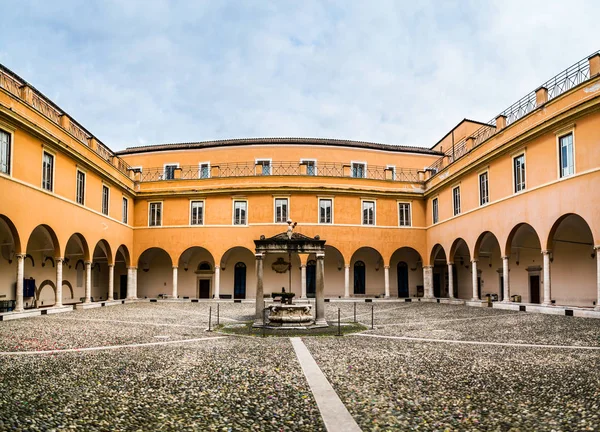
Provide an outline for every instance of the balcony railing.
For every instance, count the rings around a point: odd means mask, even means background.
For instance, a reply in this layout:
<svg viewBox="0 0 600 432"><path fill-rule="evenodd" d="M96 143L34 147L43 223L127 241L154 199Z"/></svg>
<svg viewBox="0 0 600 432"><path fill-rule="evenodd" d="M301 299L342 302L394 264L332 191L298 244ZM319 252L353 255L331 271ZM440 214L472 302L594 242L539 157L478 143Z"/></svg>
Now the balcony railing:
<svg viewBox="0 0 600 432"><path fill-rule="evenodd" d="M458 142L451 148L446 151L444 156L433 163L428 169L434 174L450 164L456 161L466 154L471 149L479 146L495 135L497 131L496 119L503 115L506 119L505 127L517 121L526 116L538 107L536 91L532 91L503 111L497 116L475 131L468 137ZM579 61L543 84L539 87L547 90L547 101L549 101L590 79L590 58L600 53L600 51L598 51ZM467 149L467 141L471 137L473 140L471 147Z"/></svg>
<svg viewBox="0 0 600 432"><path fill-rule="evenodd" d="M248 177L283 176L347 177L417 183L421 182L418 169L404 168L389 168L384 166L368 165L362 170L353 170L350 163L345 164L340 162L318 162L316 166L309 166L297 161L273 161L266 165L249 161L250 162L240 162L212 164L209 168L196 165L189 165L173 168L169 167L143 168L139 176L139 182L150 182L168 180L189 180L215 178Z"/></svg>

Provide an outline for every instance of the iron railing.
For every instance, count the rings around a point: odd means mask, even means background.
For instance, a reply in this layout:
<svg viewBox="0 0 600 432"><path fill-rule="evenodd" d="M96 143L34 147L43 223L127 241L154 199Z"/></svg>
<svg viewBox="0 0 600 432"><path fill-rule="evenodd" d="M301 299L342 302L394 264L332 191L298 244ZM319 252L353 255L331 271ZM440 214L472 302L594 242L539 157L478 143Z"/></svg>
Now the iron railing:
<svg viewBox="0 0 600 432"><path fill-rule="evenodd" d="M340 162L319 162L313 166L308 166L298 161L272 161L267 165L249 161L247 162L233 162L213 164L209 167L197 165L187 165L174 168L157 167L151 168L143 168L139 180L143 182L148 182L168 180L188 180L214 178L247 177L282 176L350 177L415 183L420 182L418 169L404 168L389 168L384 166L368 165L363 170L355 170L350 163L345 164Z"/></svg>
<svg viewBox="0 0 600 432"><path fill-rule="evenodd" d="M533 111L538 107L537 104L536 92L534 90L510 106L484 125L470 135L473 140L472 149L479 146L495 135L497 131L496 126L496 119L501 116L506 117L506 127L523 118ZM548 101L555 98L590 79L590 69L589 58L600 53L600 50L581 60L576 63L541 85L540 88L545 88L548 92ZM440 158L427 168L433 175L446 166L456 161L466 154L471 148L467 148L467 139L463 139L446 151L444 156Z"/></svg>

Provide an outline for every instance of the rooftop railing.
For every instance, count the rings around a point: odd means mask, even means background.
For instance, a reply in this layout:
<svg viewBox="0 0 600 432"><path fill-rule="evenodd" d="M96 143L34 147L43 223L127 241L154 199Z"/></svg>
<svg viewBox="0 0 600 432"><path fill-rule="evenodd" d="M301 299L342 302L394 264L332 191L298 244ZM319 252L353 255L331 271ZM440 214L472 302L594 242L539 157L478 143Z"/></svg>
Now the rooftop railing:
<svg viewBox="0 0 600 432"><path fill-rule="evenodd" d="M544 83L535 91L529 93L503 111L497 116L475 131L468 137L461 140L446 151L444 156L435 161L428 169L433 174L461 158L472 149L478 147L492 137L500 130L525 117L543 103L547 102L572 89L591 78L590 59L600 54L599 50L576 63ZM506 123L498 128L497 121L500 117ZM541 102L538 96L539 91L545 92ZM472 140L469 146L468 140Z"/></svg>
<svg viewBox="0 0 600 432"><path fill-rule="evenodd" d="M0 87L29 105L53 123L65 130L73 136L82 144L88 147L98 154L98 156L112 165L129 178L131 169L128 164L113 153L108 147L103 144L76 121L71 118L56 105L40 92L7 68L0 64ZM94 145L90 145L93 140Z"/></svg>
<svg viewBox="0 0 600 432"><path fill-rule="evenodd" d="M357 166L350 163L332 162L318 162L315 166L296 161L272 161L268 164L250 162L232 162L208 165L187 165L178 167L170 166L150 168L142 168L139 177L139 182L151 182L169 180L189 180L215 178L248 177L283 176L344 177L419 183L423 181L418 169L406 168L395 168L373 165L363 165Z"/></svg>

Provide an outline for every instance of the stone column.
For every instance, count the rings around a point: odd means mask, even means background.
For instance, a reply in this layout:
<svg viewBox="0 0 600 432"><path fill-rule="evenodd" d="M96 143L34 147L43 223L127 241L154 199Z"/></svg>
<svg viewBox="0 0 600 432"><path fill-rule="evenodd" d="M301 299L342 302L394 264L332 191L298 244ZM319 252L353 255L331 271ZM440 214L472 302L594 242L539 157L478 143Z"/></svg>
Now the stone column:
<svg viewBox="0 0 600 432"><path fill-rule="evenodd" d="M255 254L256 264L256 299L255 306L256 304L255 315L255 325L259 325L262 326L263 322L263 310L265 305L263 292L264 260L264 254Z"/></svg>
<svg viewBox="0 0 600 432"><path fill-rule="evenodd" d="M23 304L24 282L24 266L25 254L16 254L17 262L17 278L16 285L15 308L14 312L23 312L24 309Z"/></svg>
<svg viewBox="0 0 600 432"><path fill-rule="evenodd" d="M510 294L509 271L509 256L504 256L502 257L503 265L503 302L507 302L506 303L510 302Z"/></svg>
<svg viewBox="0 0 600 432"><path fill-rule="evenodd" d="M84 303L90 303L91 301L91 268L92 262L90 261L85 261L85 299Z"/></svg>
<svg viewBox="0 0 600 432"><path fill-rule="evenodd" d="M108 283L108 292L107 301L113 301L114 299L114 264L109 264L108 267L108 278L109 276Z"/></svg>
<svg viewBox="0 0 600 432"><path fill-rule="evenodd" d="M214 283L215 281L214 294L214 298L219 300L220 296L220 267L216 265L215 264Z"/></svg>
<svg viewBox="0 0 600 432"><path fill-rule="evenodd" d="M597 297L595 309L600 311L600 246L596 246L598 247L595 247L597 266Z"/></svg>
<svg viewBox="0 0 600 432"><path fill-rule="evenodd" d="M434 298L433 285L433 266L429 265L427 266L423 266L424 291L424 298Z"/></svg>
<svg viewBox="0 0 600 432"><path fill-rule="evenodd" d="M389 298L390 296L389 276L389 271L390 267L389 265L385 265L384 268L384 280L385 294L385 298Z"/></svg>
<svg viewBox="0 0 600 432"><path fill-rule="evenodd" d="M127 270L127 288L126 299L132 299L133 297L133 267L128 267Z"/></svg>
<svg viewBox="0 0 600 432"><path fill-rule="evenodd" d="M301 268L301 298L306 300L307 296L306 275L306 265L302 263Z"/></svg>
<svg viewBox="0 0 600 432"><path fill-rule="evenodd" d="M320 325L327 325L325 318L324 285L324 253L317 253L316 256L316 308L317 308L315 320L315 324Z"/></svg>
<svg viewBox="0 0 600 432"><path fill-rule="evenodd" d="M454 263L449 261L448 266L448 297L452 299L453 297L454 299L454 288L453 271L453 267Z"/></svg>
<svg viewBox="0 0 600 432"><path fill-rule="evenodd" d="M344 267L344 297L349 299L350 295L350 266L351 265L347 264Z"/></svg>
<svg viewBox="0 0 600 432"><path fill-rule="evenodd" d="M56 272L56 282L55 303L54 307L62 307L62 294L63 268L62 263L63 265L63 260L60 256L55 258Z"/></svg>
<svg viewBox="0 0 600 432"><path fill-rule="evenodd" d="M477 260L472 260L472 289L473 293L471 301L477 301L481 299L479 299L478 290L478 275Z"/></svg>
<svg viewBox="0 0 600 432"><path fill-rule="evenodd" d="M178 296L178 267L173 265L172 269L173 273L172 278L172 293L171 297L173 298L177 298Z"/></svg>
<svg viewBox="0 0 600 432"><path fill-rule="evenodd" d="M543 279L544 277L543 286L544 292L543 305L547 306L551 305L551 287L550 264L550 255L551 251L549 250L542 251L543 257Z"/></svg>
<svg viewBox="0 0 600 432"><path fill-rule="evenodd" d="M137 267L133 267L132 272L133 290L133 299L137 299Z"/></svg>

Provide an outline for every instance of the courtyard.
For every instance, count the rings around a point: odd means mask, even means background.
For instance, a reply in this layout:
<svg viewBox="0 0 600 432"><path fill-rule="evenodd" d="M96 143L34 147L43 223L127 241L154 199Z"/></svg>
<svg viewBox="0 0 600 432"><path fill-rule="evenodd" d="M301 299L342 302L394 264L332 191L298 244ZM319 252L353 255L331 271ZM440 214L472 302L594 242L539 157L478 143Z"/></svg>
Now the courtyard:
<svg viewBox="0 0 600 432"><path fill-rule="evenodd" d="M305 346L357 426L365 430L600 430L600 324L599 320L431 303L407 302L356 303L356 319L365 329L345 336L269 337L223 333L228 328L241 327L254 317L254 303L220 302L217 331L208 332L210 307L211 329L216 327L216 302L143 302L0 322L0 430L238 430L342 430L342 424L332 424L309 381L307 367L296 353L298 344ZM354 322L354 304L350 302L326 302L326 320L337 323L338 307L342 323ZM371 312L375 328L371 329Z"/></svg>

